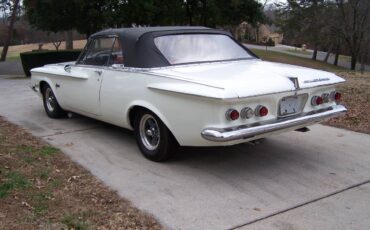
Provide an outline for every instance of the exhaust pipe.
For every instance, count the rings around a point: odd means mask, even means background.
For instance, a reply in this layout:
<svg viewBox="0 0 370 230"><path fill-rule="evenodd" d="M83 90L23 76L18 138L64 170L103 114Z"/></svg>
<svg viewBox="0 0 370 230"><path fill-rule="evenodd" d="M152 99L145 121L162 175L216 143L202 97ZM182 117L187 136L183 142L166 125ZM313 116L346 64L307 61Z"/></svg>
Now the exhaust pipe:
<svg viewBox="0 0 370 230"><path fill-rule="evenodd" d="M301 128L297 129L294 131L302 132L306 132L310 131L310 129L306 127Z"/></svg>

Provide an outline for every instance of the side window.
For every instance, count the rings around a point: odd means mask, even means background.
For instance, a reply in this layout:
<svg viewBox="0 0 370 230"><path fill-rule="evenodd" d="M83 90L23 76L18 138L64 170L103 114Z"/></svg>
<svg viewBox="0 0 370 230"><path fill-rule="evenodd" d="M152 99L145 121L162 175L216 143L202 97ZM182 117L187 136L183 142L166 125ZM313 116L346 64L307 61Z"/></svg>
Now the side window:
<svg viewBox="0 0 370 230"><path fill-rule="evenodd" d="M86 51L84 53L81 58L79 62L79 64L91 65L102 66L108 65L112 50L114 44L116 39L112 37L104 37L100 38L97 38L92 40L88 43Z"/></svg>
<svg viewBox="0 0 370 230"><path fill-rule="evenodd" d="M109 65L118 64L124 64L124 57L122 52L122 48L120 40L117 38L114 43Z"/></svg>

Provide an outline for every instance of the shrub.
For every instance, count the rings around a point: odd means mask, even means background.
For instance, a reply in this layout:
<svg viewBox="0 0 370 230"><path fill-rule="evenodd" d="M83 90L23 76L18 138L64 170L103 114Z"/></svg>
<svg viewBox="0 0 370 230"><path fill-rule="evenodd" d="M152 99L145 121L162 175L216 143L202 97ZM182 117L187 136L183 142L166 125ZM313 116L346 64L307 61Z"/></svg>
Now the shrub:
<svg viewBox="0 0 370 230"><path fill-rule="evenodd" d="M81 52L81 50L73 50L53 51L43 50L41 51L34 51L22 53L20 55L24 72L25 72L26 76L31 76L30 70L34 68L43 66L47 64L59 63L64 62L73 61L77 60L78 57Z"/></svg>
<svg viewBox="0 0 370 230"><path fill-rule="evenodd" d="M267 46L275 46L275 43L270 37L266 43Z"/></svg>

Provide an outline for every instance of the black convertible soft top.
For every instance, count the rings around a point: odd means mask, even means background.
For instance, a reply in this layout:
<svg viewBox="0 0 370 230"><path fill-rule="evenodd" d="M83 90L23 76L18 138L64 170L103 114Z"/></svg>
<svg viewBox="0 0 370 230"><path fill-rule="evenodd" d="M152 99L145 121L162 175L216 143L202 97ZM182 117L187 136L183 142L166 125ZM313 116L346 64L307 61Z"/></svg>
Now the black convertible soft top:
<svg viewBox="0 0 370 230"><path fill-rule="evenodd" d="M205 34L220 34L228 36L233 39L232 35L228 32L220 30L203 27L187 26L176 26L172 27L143 27L129 28L109 29L98 32L90 36L90 38L94 38L102 36L118 36L121 42L125 61L125 67L149 68L169 66L171 65L157 48L154 42L154 38L160 36L179 34L196 34L200 33ZM243 46L250 54L251 52Z"/></svg>

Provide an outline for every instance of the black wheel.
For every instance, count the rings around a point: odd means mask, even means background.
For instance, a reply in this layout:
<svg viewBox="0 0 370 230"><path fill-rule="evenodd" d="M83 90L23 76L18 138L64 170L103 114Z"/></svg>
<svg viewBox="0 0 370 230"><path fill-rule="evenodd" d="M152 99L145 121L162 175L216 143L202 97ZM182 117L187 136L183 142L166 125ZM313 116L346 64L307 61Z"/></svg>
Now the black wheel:
<svg viewBox="0 0 370 230"><path fill-rule="evenodd" d="M52 118L59 118L64 117L66 116L66 112L60 107L54 94L50 86L49 85L45 85L42 90L43 94L43 102L44 108L48 116Z"/></svg>
<svg viewBox="0 0 370 230"><path fill-rule="evenodd" d="M144 156L148 159L153 161L160 162L168 160L177 150L179 146L176 140L172 134L169 130L159 118L153 113L149 111L141 110L136 114L134 122L135 135L139 148Z"/></svg>

